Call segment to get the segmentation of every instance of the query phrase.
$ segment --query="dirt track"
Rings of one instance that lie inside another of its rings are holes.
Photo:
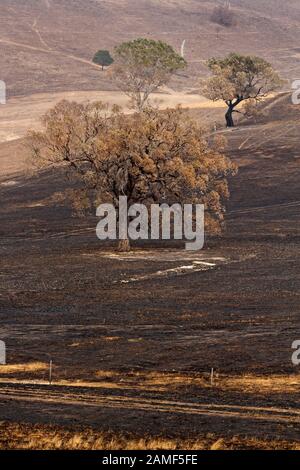
[[[70,59],[84,64],[97,69],[100,70],[100,67],[91,61],[82,58],[69,54],[64,53],[60,51],[56,51],[51,49],[44,44],[44,47],[38,47],[18,42],[13,41],[8,39],[0,38],[0,43],[9,45],[14,46],[18,48],[25,49],[27,49],[34,52],[40,52],[48,54],[53,54],[61,57],[62,56],[68,59]],[[34,32],[38,32],[33,26]]]
[[[174,396],[166,397],[147,393],[136,390],[126,391],[111,389],[102,390],[77,386],[55,385],[49,386],[1,383],[0,391],[1,402],[0,407],[2,419],[9,420],[14,419],[15,413],[20,413],[28,422],[55,423],[63,423],[67,426],[73,425],[79,422],[82,426],[87,425],[97,429],[124,430],[143,433],[147,430],[159,434],[165,432],[174,437],[182,435],[196,436],[202,434],[209,425],[217,435],[222,433],[228,436],[232,434],[266,436],[277,438],[282,435],[297,441],[300,423],[299,410],[295,404],[280,408],[276,403],[265,405],[240,404],[237,398],[221,397],[208,391],[199,397],[194,396],[189,402]],[[13,413],[11,404],[15,408]]]
[[[0,391],[0,398],[4,401],[8,400],[34,403],[57,404],[69,406],[91,407],[98,408],[132,409],[147,411],[154,411],[157,413],[166,413],[177,414],[211,416],[224,419],[229,418],[254,420],[277,423],[300,423],[300,412],[298,409],[270,407],[241,406],[237,404],[227,404],[227,405],[192,402],[177,401],[158,399],[154,397],[150,398],[143,398],[137,395],[136,397],[123,395],[104,395],[91,393],[91,389],[85,390],[78,387],[62,386],[25,386],[25,388],[18,387],[8,384],[1,384]]]

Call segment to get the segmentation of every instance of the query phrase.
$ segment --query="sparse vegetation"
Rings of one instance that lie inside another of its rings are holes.
[[[236,16],[234,12],[231,7],[231,5],[229,1],[225,1],[223,5],[219,5],[215,7],[211,16],[211,21],[225,27],[230,27],[235,25],[237,21]]]
[[[150,95],[157,90],[163,85],[167,84],[173,74],[185,68],[186,64],[185,60],[178,54],[174,50],[171,46],[163,42],[140,38],[132,41],[123,43],[115,49],[116,62],[112,72],[112,78],[119,88],[130,97],[131,101],[132,107],[140,112],[147,105]]]
[[[271,92],[280,88],[283,83],[278,74],[273,68],[271,64],[259,57],[255,56],[246,56],[235,53],[231,53],[226,57],[222,59],[213,58],[208,61],[208,67],[212,73],[211,77],[202,81],[202,94],[213,101],[223,100],[228,107],[225,117],[227,127],[234,127],[233,112],[239,112],[236,107],[245,101],[259,101],[265,97]]]

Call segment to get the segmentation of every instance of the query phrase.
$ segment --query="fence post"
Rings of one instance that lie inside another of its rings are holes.
[[[53,363],[52,358],[49,363],[49,385],[53,384],[52,383],[52,367]]]
[[[214,384],[214,368],[212,368],[211,371],[210,379],[211,385],[212,387]]]

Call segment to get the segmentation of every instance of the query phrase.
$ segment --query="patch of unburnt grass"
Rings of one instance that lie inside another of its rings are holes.
[[[249,438],[237,436],[230,438],[225,438],[214,434],[210,434],[188,439],[171,438],[162,435],[158,436],[153,435],[141,436],[130,434],[97,431],[92,429],[65,429],[57,426],[35,425],[22,423],[0,422],[0,449],[5,450],[17,449],[42,450],[178,450],[182,449],[187,450],[231,450],[248,449],[271,450],[300,450],[300,442],[291,442],[276,440],[265,440],[249,437]]]

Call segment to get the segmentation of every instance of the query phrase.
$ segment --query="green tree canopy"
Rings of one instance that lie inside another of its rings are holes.
[[[118,87],[128,95],[131,99],[133,107],[141,111],[149,100],[149,96],[161,86],[166,84],[174,73],[185,68],[186,64],[185,60],[178,54],[174,50],[171,46],[161,41],[140,38],[132,41],[123,43],[115,49],[116,64],[113,69],[113,77]]]
[[[212,73],[212,76],[202,82],[202,94],[210,99],[214,101],[223,100],[228,107],[226,114],[226,122],[228,127],[234,126],[232,114],[237,111],[235,109],[240,103],[246,100],[253,100],[258,101],[267,96],[270,92],[274,91],[282,86],[283,82],[270,63],[259,57],[255,56],[246,56],[234,53],[232,53],[223,59],[211,58],[208,62],[208,67]]]
[[[103,71],[105,66],[110,66],[114,61],[114,60],[111,56],[109,51],[105,50],[100,50],[94,55],[93,60],[93,62],[101,66]]]

